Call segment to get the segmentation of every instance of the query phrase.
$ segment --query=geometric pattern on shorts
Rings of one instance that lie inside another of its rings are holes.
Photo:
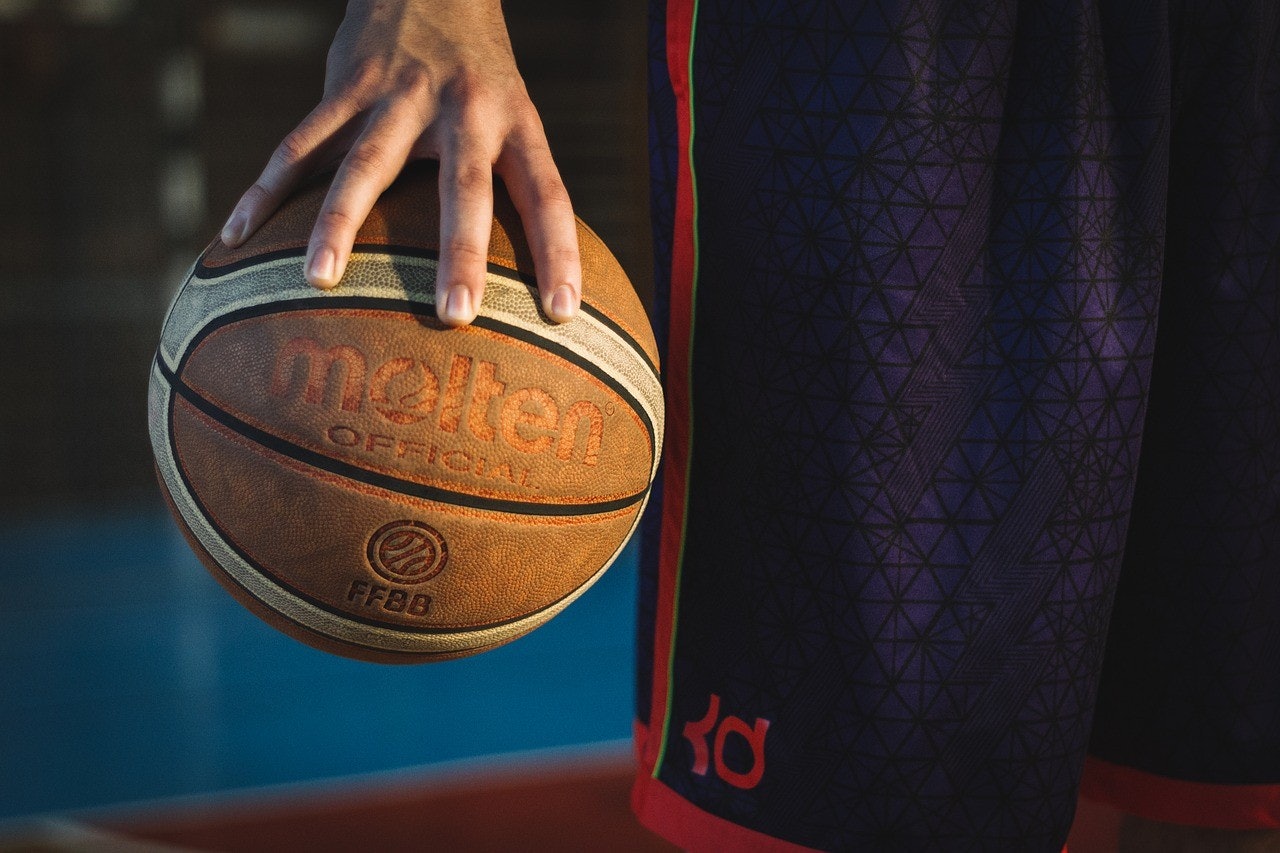
[[[1002,3],[939,10],[936,3],[737,2],[701,0],[694,53],[694,144],[700,249],[693,344],[693,445],[689,509],[661,783],[710,814],[794,843],[829,849],[1057,849],[1069,828],[1132,492],[1152,355],[1163,251],[1169,68],[1163,15],[1148,4]],[[745,736],[703,742],[715,760],[700,769],[694,726],[706,717],[713,729],[731,716],[746,725],[766,719],[764,774],[751,788],[740,785],[758,757]]]

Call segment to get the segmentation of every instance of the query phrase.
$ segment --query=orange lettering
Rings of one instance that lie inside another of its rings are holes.
[[[408,358],[401,357],[389,360],[376,370],[370,380],[369,395],[376,411],[390,422],[403,425],[417,422],[428,416],[435,407],[439,394],[439,383],[434,373],[423,364]],[[406,389],[406,381],[396,383],[402,392],[393,401],[388,392],[394,380],[416,370],[420,378]]]
[[[527,453],[536,453],[544,451],[550,447],[559,421],[559,411],[554,399],[541,389],[527,388],[515,392],[504,401],[500,415],[500,426],[503,438],[514,449]]]
[[[495,377],[497,365],[491,362],[481,361],[478,366],[470,406],[467,417],[469,430],[476,437],[489,442],[495,437],[495,429],[490,425],[488,416],[491,402],[502,394],[506,387],[504,382],[497,381]]]
[[[465,451],[457,450],[453,450],[444,454],[441,458],[444,465],[456,471],[463,472],[470,472],[472,468],[472,459]]]
[[[301,337],[291,340],[279,351],[272,377],[271,394],[286,397],[292,386],[297,363],[301,359],[305,365],[305,383],[303,397],[307,403],[319,405],[325,401],[327,381],[337,372],[341,374],[341,388],[340,405],[343,410],[356,411],[361,410],[367,361],[363,353],[352,346],[340,345],[325,349],[313,339]]]
[[[501,364],[461,354],[451,354],[447,375],[413,356],[395,356],[372,363],[359,347],[346,344],[327,346],[310,337],[296,337],[279,347],[270,377],[269,392],[278,397],[294,396],[309,404],[360,413],[367,398],[377,416],[401,428],[418,424],[450,434],[464,430],[480,442],[494,442],[500,437],[505,445],[526,455],[553,452],[558,459],[593,466],[599,463],[606,417],[598,404],[580,399],[563,410],[551,394],[539,387],[511,388],[510,382],[498,379]],[[436,449],[423,440],[373,434],[365,435],[345,426],[334,426],[325,434],[330,442],[347,447],[364,446],[365,450],[393,449],[397,456],[426,454],[430,462],[435,460]],[[509,467],[492,477],[515,481],[516,469]],[[455,467],[457,458],[446,464]]]
[[[587,428],[582,462],[591,467],[598,463],[604,425],[604,417],[600,409],[590,402],[584,400],[573,404],[565,414],[564,421],[561,426],[559,443],[557,447],[556,456],[562,460],[570,460],[578,443],[578,436],[581,424],[586,423]]]
[[[439,424],[440,429],[447,432],[456,432],[459,426],[465,401],[464,393],[469,380],[472,363],[472,358],[455,354],[452,361],[445,394],[440,413]]]

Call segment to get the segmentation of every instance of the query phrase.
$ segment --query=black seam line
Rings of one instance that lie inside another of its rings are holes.
[[[175,436],[173,432],[175,396],[171,394],[167,428],[170,454],[174,461],[173,468],[187,493],[206,523],[215,531],[222,542],[265,580],[322,611],[345,620],[373,627],[412,635],[441,636],[455,636],[460,633],[492,630],[521,622],[562,604],[564,600],[581,589],[577,588],[535,611],[505,620],[460,628],[417,628],[410,626],[392,625],[335,608],[273,575],[236,544],[214,519],[194,488],[178,459]],[[317,634],[333,641],[384,653],[420,658],[488,648],[490,644],[445,651],[425,650],[402,650],[351,639],[318,629],[276,609],[219,562],[192,529],[192,536],[222,573],[252,598],[307,633]]]
[[[419,483],[372,471],[324,455],[264,431],[219,408],[192,389],[160,363],[160,369],[173,390],[206,415],[237,433],[276,453],[325,471],[378,488],[427,500],[476,509],[513,514],[566,517],[602,514],[624,509],[642,501],[648,489],[619,499],[582,504],[546,503],[488,498]]]
[[[484,316],[478,316],[473,321],[473,325],[501,333],[551,353],[587,372],[608,387],[626,403],[639,417],[646,429],[651,449],[656,443],[655,428],[648,411],[624,385],[597,364],[583,357],[571,349],[554,341],[520,327]]]
[[[656,445],[656,430],[651,418],[643,405],[624,386],[597,364],[581,356],[569,348],[519,327],[488,317],[480,316],[473,321],[473,325],[503,334],[530,344],[551,353],[589,373],[612,390],[639,416],[647,431],[651,448]],[[275,301],[249,306],[218,316],[203,327],[193,336],[177,366],[177,374],[183,373],[187,362],[202,341],[220,328],[245,319],[298,310],[311,310],[317,307],[316,297]],[[437,322],[433,311],[422,304],[411,300],[362,296],[324,297],[323,308],[352,308],[391,311],[402,311],[427,318],[433,322]]]
[[[204,280],[221,277],[257,265],[283,259],[304,257],[307,251],[306,245],[261,253],[228,264],[213,266],[206,264],[203,255],[196,264],[193,277]],[[352,246],[352,253],[365,253],[407,257],[439,261],[439,252],[435,250],[389,244],[357,243]],[[537,286],[534,277],[516,269],[487,261],[486,266],[491,273],[517,278],[526,284]]]
[[[609,329],[623,341],[639,356],[652,374],[661,381],[661,376],[659,368],[640,344],[627,332],[623,328],[597,308],[583,301],[580,306],[582,311]]]
[[[205,280],[232,273],[256,264],[287,258],[305,256],[306,246],[264,253],[222,266],[212,267],[205,265],[203,255],[195,268],[193,278]],[[581,305],[582,310],[615,333],[640,357],[655,376],[660,377],[661,371],[638,341],[599,309],[584,301]],[[352,251],[389,255],[399,255],[432,260],[439,260],[439,251],[411,247],[377,244],[356,244]],[[537,291],[536,278],[516,269],[493,263],[486,263],[488,271],[494,274],[519,280],[532,290]]]

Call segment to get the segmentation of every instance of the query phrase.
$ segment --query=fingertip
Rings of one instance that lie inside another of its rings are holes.
[[[327,246],[322,246],[312,254],[307,263],[305,271],[306,278],[312,286],[322,290],[329,290],[337,285],[341,277],[341,271],[338,266],[336,251]]]
[[[441,321],[454,327],[467,325],[475,319],[476,313],[475,300],[469,288],[461,284],[456,284],[449,287],[444,297],[439,303],[437,312]]]
[[[243,244],[248,235],[249,229],[249,217],[247,212],[237,209],[232,214],[222,228],[220,236],[223,243],[229,248],[235,248]]]
[[[558,323],[568,322],[577,315],[581,298],[572,286],[563,284],[554,289],[550,295],[544,299],[543,308],[548,317]]]

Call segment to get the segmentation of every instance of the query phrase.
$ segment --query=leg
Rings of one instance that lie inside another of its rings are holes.
[[[1143,1],[1104,20],[1089,3],[992,3],[948,10],[816,2],[759,5],[706,0],[674,3],[668,34],[688,40],[664,57],[676,114],[675,194],[670,255],[669,422],[661,540],[646,557],[652,635],[645,659],[637,808],[643,821],[690,849],[1060,850],[1071,818],[1133,478],[1154,335],[1160,264],[1168,65],[1161,51],[1164,14]]]
[[[1274,3],[1237,1],[1182,4],[1173,19],[1175,121],[1172,127],[1167,259],[1151,396],[1131,524],[1108,648],[1084,793],[1136,815],[1126,831],[1131,843],[1208,843],[1204,834],[1178,824],[1238,830],[1280,828],[1280,619],[1280,372],[1280,12]],[[1274,837],[1242,834],[1222,843],[1275,844]]]

